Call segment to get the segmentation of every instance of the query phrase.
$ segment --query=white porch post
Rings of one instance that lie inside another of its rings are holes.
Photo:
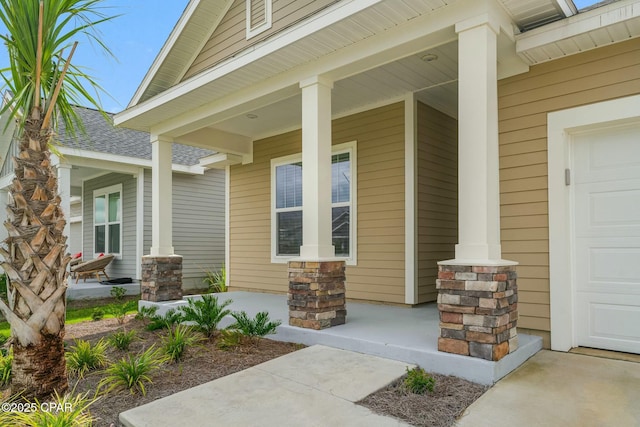
[[[458,43],[459,113],[458,187],[459,193],[459,239],[455,249],[455,259],[439,263],[438,282],[438,305],[441,320],[438,347],[440,351],[497,361],[519,348],[516,328],[518,316],[515,262],[501,260],[500,228],[497,75],[497,37],[501,28],[490,15],[482,15],[457,24]]]
[[[290,325],[318,330],[346,323],[345,286],[345,262],[335,258],[335,249],[332,244],[331,153],[331,98],[332,82],[317,76],[301,82],[302,96],[302,149],[303,211],[303,243],[300,249],[300,259],[289,262],[289,289],[288,300]]]
[[[152,244],[150,250],[151,256],[169,256],[174,255],[174,249],[172,245],[172,141],[153,134],[151,137],[152,153]]]
[[[333,83],[319,77],[315,77],[299,83],[302,90],[302,133],[303,193],[303,245],[300,249],[300,258],[310,261],[335,257],[335,250],[332,244],[332,237],[331,224],[332,219],[331,208],[331,92]]]
[[[150,250],[150,255],[142,257],[141,273],[142,278],[141,289],[141,299],[155,302],[171,300],[177,300],[182,298],[182,256],[175,255],[172,243],[172,140],[151,134],[152,152],[152,244]],[[144,171],[138,171],[138,192],[144,191]],[[142,217],[142,211],[138,210],[138,218]]]
[[[70,223],[71,211],[70,207],[71,187],[71,172],[72,166],[66,163],[63,163],[58,160],[56,167],[57,168],[58,186],[58,192],[61,198],[61,207],[64,213],[66,222],[63,233],[68,238],[67,243],[69,243],[70,233]]]
[[[497,82],[497,36],[500,30],[498,25],[486,15],[456,24],[456,31],[459,36],[458,54],[459,58],[459,235],[459,241],[455,251],[456,260],[473,261],[501,260],[500,231],[498,133]]]

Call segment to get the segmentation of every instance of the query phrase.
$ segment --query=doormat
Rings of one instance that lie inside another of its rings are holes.
[[[111,279],[107,281],[101,281],[100,283],[104,285],[113,285],[128,284],[133,283],[133,282],[132,278],[114,278],[116,279]]]

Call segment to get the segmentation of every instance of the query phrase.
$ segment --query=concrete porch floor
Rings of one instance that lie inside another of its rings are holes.
[[[136,281],[129,284],[113,285],[104,285],[95,279],[87,279],[86,283],[82,279],[76,284],[74,279],[69,278],[68,282],[67,297],[68,300],[75,300],[94,299],[111,297],[110,292],[114,286],[119,286],[125,288],[127,291],[125,295],[140,295],[140,283]]]
[[[437,338],[439,334],[439,315],[435,303],[412,308],[347,302],[347,324],[319,331],[288,326],[288,309],[285,295],[280,295],[246,292],[230,292],[217,294],[221,300],[232,299],[233,303],[228,307],[234,311],[246,311],[251,317],[260,311],[268,311],[272,320],[282,320],[282,325],[278,327],[277,334],[269,337],[276,340],[313,345],[317,344],[387,358],[421,366],[428,371],[448,375],[453,375],[486,385],[493,384],[518,367],[542,348],[542,338],[534,336],[519,334],[519,349],[497,362],[494,362],[437,351]],[[156,303],[140,301],[141,305],[158,306],[158,314],[163,315],[167,310],[188,304],[185,300]],[[219,325],[222,329],[230,324],[233,319],[229,316]]]

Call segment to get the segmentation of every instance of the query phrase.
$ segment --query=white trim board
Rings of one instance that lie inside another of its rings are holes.
[[[574,285],[571,270],[573,261],[571,228],[571,187],[565,184],[565,170],[571,168],[571,159],[570,146],[572,134],[625,123],[640,122],[640,94],[628,97],[606,101],[549,113],[547,117],[548,159],[549,247],[549,258],[551,321],[551,349],[559,351],[567,351],[576,346],[574,319],[575,308],[573,303]]]

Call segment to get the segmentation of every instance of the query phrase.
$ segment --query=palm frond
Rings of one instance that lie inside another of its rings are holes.
[[[66,130],[72,137],[79,131],[84,132],[84,128],[79,118],[72,108],[73,105],[88,104],[102,112],[99,94],[105,92],[94,78],[72,62],[66,75],[60,72],[66,62],[65,51],[68,52],[75,41],[88,41],[94,49],[113,58],[113,54],[103,41],[96,26],[113,19],[118,16],[109,16],[103,12],[107,8],[103,6],[104,0],[42,0],[44,5],[42,44],[42,66],[40,72],[41,85],[39,91],[36,86],[38,38],[39,0],[0,0],[0,20],[7,29],[8,33],[0,37],[8,49],[9,67],[0,70],[5,88],[13,94],[13,102],[7,103],[0,109],[0,114],[7,112],[22,123],[27,118],[39,99],[43,113],[55,102],[51,124],[55,127],[60,122],[64,123]],[[62,78],[63,82],[58,99],[52,99],[57,82]]]

